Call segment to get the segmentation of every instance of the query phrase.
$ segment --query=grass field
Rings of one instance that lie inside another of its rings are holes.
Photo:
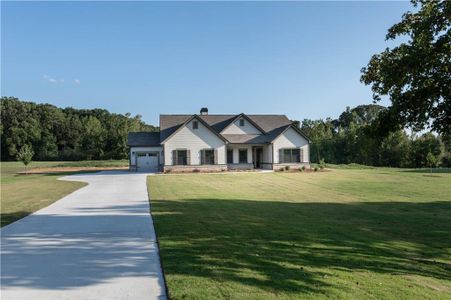
[[[148,180],[153,215],[170,296],[174,299],[262,299],[335,298],[366,299],[370,298],[389,299],[449,299],[451,294],[451,173],[429,174],[425,171],[377,169],[343,169],[317,173],[221,174],[206,174],[151,176]]]
[[[58,174],[19,175],[16,173],[25,170],[23,164],[18,162],[1,162],[1,226],[6,225],[46,206],[77,189],[85,185],[85,183],[79,182],[58,181],[57,178],[72,173]],[[27,169],[42,167],[40,168],[54,167],[110,167],[115,166],[128,165],[128,161],[91,161],[69,162],[33,162]]]

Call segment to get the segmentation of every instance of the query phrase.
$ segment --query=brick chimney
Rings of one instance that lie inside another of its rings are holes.
[[[208,108],[207,107],[203,107],[202,109],[201,107],[200,114],[201,115],[208,115]]]

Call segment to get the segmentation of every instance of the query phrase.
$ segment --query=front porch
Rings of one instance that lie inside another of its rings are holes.
[[[227,151],[226,155],[228,170],[235,170],[240,169],[244,170],[253,169],[272,169],[272,145],[268,144],[258,144],[254,145],[246,144],[229,144],[227,147]]]

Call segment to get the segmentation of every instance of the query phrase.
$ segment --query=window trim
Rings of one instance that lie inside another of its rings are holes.
[[[211,148],[206,148],[208,149],[202,149],[200,152],[201,157],[200,162],[201,165],[214,165],[215,163],[215,149]],[[212,152],[212,154],[211,161],[207,163],[206,160],[206,155],[207,151]]]
[[[279,163],[283,163],[287,164],[292,163],[302,163],[302,156],[303,152],[301,148],[282,148],[279,150],[283,151],[283,155],[281,158],[279,153]],[[289,151],[289,154],[286,154],[285,151]],[[288,157],[289,159],[286,158]]]
[[[238,162],[241,164],[247,164],[248,162],[248,149],[246,148],[240,148],[238,152]],[[241,158],[241,153],[244,152],[245,154],[245,161],[242,161]]]
[[[176,164],[175,165],[179,166],[183,166],[188,165],[188,150],[186,149],[175,149],[176,154],[176,158],[175,160]],[[185,156],[184,163],[180,164],[179,162],[179,158],[182,158],[179,156],[179,152],[181,152],[183,151],[185,152]]]

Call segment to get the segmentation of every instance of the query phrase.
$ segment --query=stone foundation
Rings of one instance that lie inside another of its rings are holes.
[[[245,163],[241,164],[228,164],[227,166],[228,170],[250,170],[254,169],[254,168],[253,164]]]
[[[277,171],[278,170],[287,166],[290,168],[288,169],[298,169],[303,167],[304,166],[306,168],[310,168],[310,163],[280,163],[276,164],[273,164],[272,169]]]
[[[165,173],[186,173],[205,172],[220,172],[227,171],[227,165],[176,165],[174,166],[164,166],[163,171]]]

